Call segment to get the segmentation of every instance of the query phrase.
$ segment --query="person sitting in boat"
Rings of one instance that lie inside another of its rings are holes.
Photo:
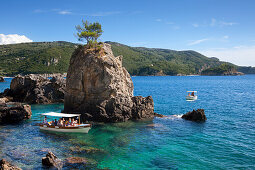
[[[58,124],[57,118],[56,120],[55,118],[54,125],[55,126],[59,125]]]
[[[62,125],[63,127],[63,123],[61,117],[58,121],[57,126],[61,127]]]
[[[68,121],[65,122],[67,122],[67,126],[72,126],[72,121],[70,117]]]
[[[72,124],[71,122],[72,126],[77,126],[78,124],[77,123],[77,119],[76,121],[73,117],[72,120]]]
[[[44,125],[48,125],[47,118],[45,115],[43,122]]]
[[[64,126],[66,125],[66,122],[64,118],[62,118],[63,127]]]
[[[193,91],[191,94],[191,96],[195,96]]]

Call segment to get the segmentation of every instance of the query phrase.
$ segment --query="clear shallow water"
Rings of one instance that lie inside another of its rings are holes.
[[[135,87],[134,94],[145,96],[152,95],[155,103],[155,111],[162,114],[169,115],[167,118],[156,118],[152,121],[143,121],[101,125],[95,126],[89,131],[89,134],[62,134],[46,133],[39,131],[36,125],[40,120],[40,113],[52,111],[59,111],[63,108],[63,104],[43,105],[32,105],[32,110],[33,114],[32,119],[15,126],[0,126],[0,156],[13,161],[22,168],[41,168],[41,159],[49,149],[62,159],[73,156],[85,157],[91,160],[97,168],[126,169],[144,169],[148,168],[153,169],[255,169],[255,75],[248,76],[226,77],[209,77],[205,76],[199,77],[132,77]],[[186,121],[170,115],[180,115],[196,108],[204,108],[208,120],[204,123],[197,123]],[[199,99],[194,102],[186,102],[185,97],[187,90],[197,90]],[[76,152],[70,147],[81,148],[96,148],[100,150],[93,153]],[[6,83],[0,83],[0,91],[9,86],[10,78]]]

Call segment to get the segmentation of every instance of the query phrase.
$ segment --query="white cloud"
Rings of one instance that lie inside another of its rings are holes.
[[[120,14],[122,12],[118,11],[111,11],[107,12],[101,12],[90,14],[80,14],[83,15],[92,16],[96,17],[100,17],[112,15]]]
[[[58,11],[58,14],[64,15],[68,15],[73,13],[67,10],[61,10],[63,11]]]
[[[163,20],[161,19],[157,19],[154,21],[160,22]]]
[[[46,11],[39,9],[37,9],[32,12],[37,13],[41,13],[46,12]]]
[[[215,20],[217,19],[212,18],[211,21],[210,25],[213,26],[215,26],[217,21]]]
[[[230,22],[225,22],[221,21],[219,24],[219,25],[224,26],[232,26],[237,24],[238,23]]]
[[[175,22],[166,22],[166,24],[171,25],[175,24],[173,23]]]
[[[196,28],[199,27],[199,24],[194,23],[194,24],[191,25]]]
[[[181,29],[179,28],[181,27],[176,25],[172,27],[172,29],[177,30]]]
[[[33,42],[32,40],[23,35],[13,34],[4,35],[6,34],[0,34],[0,45],[9,44],[23,43],[28,42]]]
[[[196,40],[189,43],[188,45],[190,46],[202,43],[203,42],[210,40],[208,39],[199,39],[201,40]]]
[[[205,55],[209,57],[216,57],[223,61],[231,62],[232,63],[242,66],[255,66],[255,46],[244,46],[240,45],[242,46],[231,47],[233,48],[212,49],[201,51],[200,52]]]
[[[226,35],[222,37],[224,38],[222,39],[228,39],[230,37]]]

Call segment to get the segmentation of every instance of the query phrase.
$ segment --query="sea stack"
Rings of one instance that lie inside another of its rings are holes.
[[[88,48],[85,46],[81,46],[75,50],[71,58],[66,81],[66,90],[64,104],[64,112],[69,113],[82,113],[81,117],[83,121],[88,120],[88,121],[107,122],[120,122],[130,120],[134,120],[146,118],[154,118],[154,104],[151,95],[145,98],[140,96],[133,97],[133,90],[134,88],[132,80],[128,72],[122,65],[122,56],[114,57],[110,44],[100,43],[100,48],[94,49]]]

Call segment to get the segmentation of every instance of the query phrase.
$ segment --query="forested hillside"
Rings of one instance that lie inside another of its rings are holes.
[[[183,75],[188,74],[200,74],[204,70],[208,68],[218,67],[220,65],[224,63],[215,58],[209,58],[194,51],[177,51],[164,49],[137,47],[132,47],[113,42],[106,42],[111,44],[114,56],[123,55],[123,64],[127,69],[131,75],[175,75],[179,74]],[[55,42],[38,42],[17,44],[5,45],[0,45],[0,75],[12,76],[19,74],[42,73],[62,73],[67,72],[70,58],[75,49],[79,44],[70,43],[70,42],[57,41]],[[252,67],[240,67],[234,66],[240,71],[250,74],[255,73],[255,69]],[[229,63],[229,65],[235,66],[234,65]]]

